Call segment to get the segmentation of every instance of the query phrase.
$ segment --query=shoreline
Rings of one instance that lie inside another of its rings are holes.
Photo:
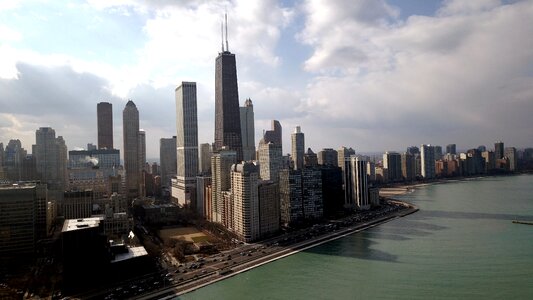
[[[232,268],[232,272],[224,275],[210,275],[214,278],[204,278],[204,283],[201,278],[181,286],[169,288],[169,289],[142,296],[134,299],[172,299],[212,284],[229,278],[261,266],[303,251],[365,230],[414,213],[420,209],[417,206],[407,202],[393,199],[386,197],[387,201],[404,206],[405,208],[382,217],[359,224],[353,225],[346,228],[339,229],[321,236],[309,240],[303,241],[274,253],[258,258],[257,259]]]

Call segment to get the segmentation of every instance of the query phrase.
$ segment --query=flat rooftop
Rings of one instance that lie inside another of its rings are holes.
[[[128,251],[128,253],[122,253],[115,255],[115,259],[111,261],[111,263],[115,263],[121,261],[148,255],[148,254],[145,248],[141,246],[137,247],[127,247]]]
[[[63,227],[62,232],[65,232],[90,228],[98,227],[100,223],[103,219],[102,217],[90,217],[92,218],[73,219],[69,219],[65,220]]]

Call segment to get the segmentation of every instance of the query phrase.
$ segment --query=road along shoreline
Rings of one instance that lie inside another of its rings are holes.
[[[390,202],[404,206],[406,208],[391,213],[385,216],[350,226],[346,228],[342,228],[318,237],[300,242],[281,250],[259,258],[255,260],[238,265],[231,268],[231,272],[224,275],[212,275],[211,278],[205,278],[185,284],[167,289],[144,295],[138,298],[143,300],[148,299],[172,299],[176,297],[196,290],[206,286],[242,273],[269,263],[306,250],[367,229],[416,212],[419,210],[417,206],[407,202],[390,199],[386,199]]]

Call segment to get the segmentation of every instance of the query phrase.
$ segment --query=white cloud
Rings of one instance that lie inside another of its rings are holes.
[[[533,112],[533,40],[529,37],[533,36],[533,3],[525,2],[494,8],[495,3],[487,2],[483,5],[470,5],[460,6],[454,2],[446,2],[447,13],[433,17],[411,17],[405,22],[392,20],[385,22],[386,17],[378,17],[379,22],[365,22],[357,17],[357,12],[343,15],[338,12],[339,3],[323,3],[311,2],[307,8],[320,9],[321,19],[312,11],[308,11],[308,18],[302,34],[304,40],[315,46],[315,51],[306,63],[306,69],[324,74],[315,78],[309,86],[305,104],[312,113],[308,127],[318,124],[324,127],[352,130],[350,135],[359,138],[367,150],[377,150],[397,145],[407,146],[410,140],[417,143],[447,141],[467,144],[489,142],[495,139],[504,139],[521,146],[527,145],[533,138],[531,131],[526,129],[533,126],[533,122],[527,115]],[[383,8],[381,16],[395,16]]]

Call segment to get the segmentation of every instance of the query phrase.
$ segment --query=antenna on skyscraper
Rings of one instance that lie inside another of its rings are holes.
[[[223,23],[221,20],[221,47],[223,53],[224,51],[224,40],[223,27]]]
[[[226,36],[226,51],[229,51],[228,38],[227,23],[227,13],[225,13],[225,28],[226,32],[225,30]]]

